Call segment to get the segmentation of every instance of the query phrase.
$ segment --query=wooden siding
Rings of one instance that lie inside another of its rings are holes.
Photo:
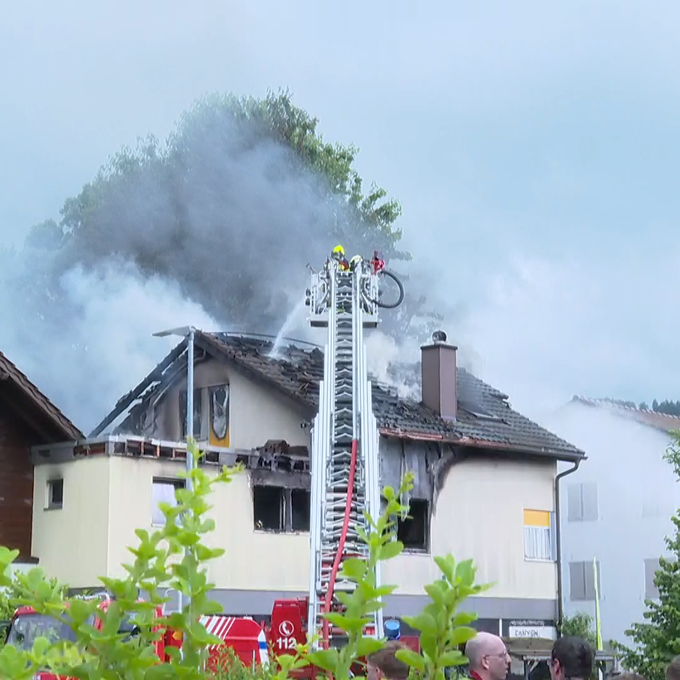
[[[22,420],[0,402],[0,545],[20,550],[20,558],[30,559],[31,547],[33,497],[33,468],[30,457],[30,445],[35,442],[35,435]]]

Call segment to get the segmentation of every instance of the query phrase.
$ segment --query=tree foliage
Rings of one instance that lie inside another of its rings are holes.
[[[666,545],[669,556],[659,558],[659,567],[654,578],[655,585],[658,589],[658,600],[645,600],[646,609],[643,614],[644,622],[633,623],[626,635],[635,643],[629,647],[620,643],[616,644],[617,650],[621,653],[623,665],[629,670],[639,673],[649,680],[663,680],[666,666],[674,656],[680,654],[680,510],[671,518],[675,529],[674,535],[666,538]],[[676,476],[680,481],[680,431],[673,432],[674,443],[667,449],[665,457],[672,467]]]
[[[559,631],[561,636],[576,636],[585,640],[595,649],[597,644],[594,620],[593,617],[585,613],[577,613],[571,617],[564,617],[560,625]]]

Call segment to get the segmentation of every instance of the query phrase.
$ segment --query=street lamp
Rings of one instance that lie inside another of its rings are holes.
[[[160,337],[177,336],[187,338],[187,390],[186,439],[187,444],[186,451],[186,469],[187,475],[186,486],[187,490],[193,489],[191,474],[193,467],[193,455],[189,448],[189,437],[193,438],[194,422],[194,407],[193,403],[194,387],[194,348],[195,328],[192,326],[185,326],[152,333],[154,337]],[[178,605],[180,612],[182,609],[182,595],[181,591],[177,590],[178,596]],[[185,550],[185,554],[188,553],[188,546]],[[187,602],[190,606],[191,601]]]
[[[153,336],[158,337],[178,336],[187,338],[187,394],[186,405],[187,409],[186,418],[186,436],[187,444],[186,457],[187,485],[188,490],[192,490],[191,472],[193,468],[193,455],[189,449],[189,437],[193,438],[194,422],[194,406],[193,402],[194,392],[194,346],[195,328],[192,326],[184,326],[154,333]]]

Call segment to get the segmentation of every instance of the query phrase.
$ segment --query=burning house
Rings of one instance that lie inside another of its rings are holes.
[[[422,399],[402,400],[389,387],[373,383],[373,407],[380,431],[380,484],[396,486],[406,469],[415,472],[415,485],[410,498],[411,518],[399,523],[399,534],[406,551],[383,566],[383,579],[400,587],[385,603],[388,616],[418,613],[427,599],[422,587],[439,576],[432,555],[451,553],[459,559],[474,558],[480,582],[495,582],[493,589],[467,603],[479,613],[479,627],[511,637],[554,636],[558,597],[558,549],[555,492],[558,461],[575,464],[585,453],[511,409],[507,396],[457,365],[455,347],[439,341],[422,348]],[[209,540],[227,551],[209,567],[209,579],[216,584],[215,596],[231,614],[267,615],[276,596],[305,596],[309,578],[310,466],[311,422],[318,408],[319,382],[323,374],[323,352],[315,346],[292,344],[274,356],[270,340],[255,336],[196,332],[194,346],[193,434],[206,454],[204,468],[243,461],[247,471],[214,493],[212,514],[218,527]],[[123,397],[88,438],[34,445],[35,483],[33,551],[45,569],[76,587],[95,586],[99,575],[121,575],[138,527],[149,528],[159,521],[158,501],[172,500],[186,457],[187,340],[181,342],[140,384]],[[57,478],[63,481],[63,504],[59,512],[43,512],[44,489]],[[69,536],[69,550],[49,539],[52,535]]]

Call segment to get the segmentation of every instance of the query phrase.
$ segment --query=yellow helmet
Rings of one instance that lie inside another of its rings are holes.
[[[344,257],[345,253],[344,249],[341,245],[337,245],[332,251],[332,255],[334,259],[339,259],[343,257]]]

